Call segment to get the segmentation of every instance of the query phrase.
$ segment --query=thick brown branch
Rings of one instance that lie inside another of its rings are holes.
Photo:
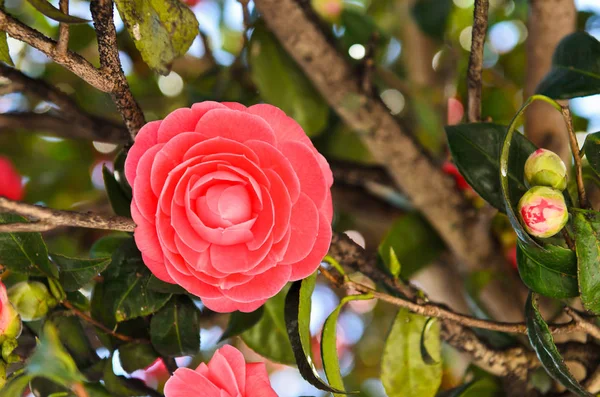
[[[131,219],[118,216],[104,216],[95,214],[53,209],[12,201],[0,196],[0,210],[17,214],[32,219],[32,223],[20,223],[4,224],[0,225],[0,232],[48,231],[58,227],[65,226],[132,232],[135,230],[135,224]]]
[[[97,117],[90,116],[89,119],[74,121],[66,120],[59,116],[46,113],[42,114],[30,112],[12,113],[0,114],[0,132],[9,131],[32,131],[46,133],[59,137],[74,139],[81,139],[118,144],[127,142],[127,132],[123,127],[109,120]]]
[[[94,87],[104,92],[112,92],[115,82],[95,67],[83,57],[73,52],[60,53],[57,49],[57,42],[45,36],[37,30],[31,28],[12,17],[2,10],[0,10],[0,30],[7,32],[11,37],[24,42],[37,49],[87,82]]]
[[[359,79],[355,75],[353,69],[321,32],[317,24],[310,19],[296,0],[256,0],[255,4],[268,26],[328,102],[347,124],[356,131],[378,161],[385,165],[397,186],[405,192],[416,208],[422,212],[465,266],[469,270],[479,269],[484,266],[506,270],[506,265],[487,229],[482,229],[467,201],[455,188],[453,183],[423,152],[408,133],[401,127],[379,99],[362,91]],[[489,285],[483,295],[484,301],[492,315],[503,320],[519,320],[522,316],[522,305],[517,294],[496,282]]]
[[[489,0],[475,0],[471,47],[467,77],[468,95],[468,105],[467,116],[469,122],[480,122],[482,110],[482,78],[484,51],[484,46],[488,24],[488,18]]]
[[[114,82],[114,87],[111,91],[112,98],[128,129],[133,140],[138,131],[145,123],[144,115],[139,105],[131,92],[126,78],[121,65],[117,43],[117,35],[113,20],[113,0],[91,0],[90,7],[96,30],[100,57],[101,69],[108,79]]]

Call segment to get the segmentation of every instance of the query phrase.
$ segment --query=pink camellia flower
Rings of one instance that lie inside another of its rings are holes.
[[[21,200],[23,197],[23,189],[21,177],[11,162],[6,158],[0,156],[0,196],[13,200]]]
[[[246,363],[241,352],[230,345],[227,345],[217,350],[208,364],[202,363],[194,370],[187,368],[179,368],[167,382],[164,389],[165,397],[194,397],[198,396],[211,397],[278,397],[270,384],[267,372],[264,363]]]
[[[7,290],[4,284],[0,280],[0,344],[9,338],[16,338],[21,334],[22,324],[17,312],[10,302],[7,294]]]
[[[155,276],[166,282],[179,284],[189,292],[200,297],[207,307],[218,312],[253,311],[281,290],[287,282],[305,278],[316,270],[329,248],[331,237],[332,203],[330,189],[333,179],[328,163],[316,150],[300,126],[276,107],[261,104],[247,108],[237,103],[202,102],[173,112],[163,120],[149,123],[141,129],[129,153],[125,166],[126,177],[133,188],[132,216],[137,225],[135,239],[144,261]]]
[[[523,225],[529,234],[537,237],[544,238],[550,237],[558,233],[564,227],[568,220],[568,211],[562,193],[554,189],[547,187],[537,186],[532,188],[524,194],[518,204],[519,215]]]

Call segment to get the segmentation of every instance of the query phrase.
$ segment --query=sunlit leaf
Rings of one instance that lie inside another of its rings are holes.
[[[589,211],[577,209],[573,209],[574,213],[574,219],[573,223],[575,234],[575,241],[577,257],[579,288],[581,295],[581,301],[586,309],[596,314],[600,314],[600,213],[596,211]]]

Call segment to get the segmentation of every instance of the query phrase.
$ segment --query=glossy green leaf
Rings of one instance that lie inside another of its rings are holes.
[[[440,385],[442,378],[442,364],[430,365],[426,364],[421,357],[420,344],[422,330],[427,320],[426,318],[412,313],[405,309],[401,309],[395,319],[385,344],[381,367],[381,379],[388,396],[417,397],[434,397]],[[441,350],[439,331],[439,326],[435,325],[428,333],[426,343],[429,351],[437,360],[440,356]]]
[[[327,104],[295,62],[280,45],[276,39],[263,25],[259,24],[255,28],[249,44],[249,59],[252,79],[258,88],[263,99],[267,102],[279,107],[300,124],[309,136],[317,135],[324,129],[327,123],[329,112],[329,108]]]
[[[401,264],[398,259],[393,247],[391,246],[390,245],[389,259],[390,257],[389,264],[389,270],[392,276],[396,278],[400,277],[401,271]]]
[[[115,321],[120,322],[152,314],[165,305],[170,298],[171,294],[153,291],[148,286],[152,275],[142,261],[141,255],[132,237],[123,243],[113,254],[111,263],[104,273],[104,303],[113,310]]]
[[[446,127],[448,142],[453,159],[457,167],[466,180],[480,196],[501,212],[506,212],[499,178],[500,170],[500,159],[502,147],[507,133],[507,127],[502,125],[487,123],[472,123]],[[523,194],[528,190],[524,183],[524,165],[529,155],[538,148],[521,134],[515,134],[510,153],[510,163],[508,169],[508,177],[511,195],[511,204],[516,205]]]
[[[174,59],[185,54],[198,34],[199,24],[194,14],[181,0],[115,0],[119,12],[127,27],[128,31],[143,59],[149,66],[160,74],[167,75],[170,70],[170,66]]]
[[[552,61],[552,68],[535,90],[539,93],[557,99],[565,99],[596,94],[600,93],[600,42],[588,33],[581,31],[570,34],[562,39],[555,50]]]
[[[56,278],[58,277],[58,268],[48,258],[48,251],[40,233],[0,233],[0,263],[9,269],[18,273],[22,273],[34,276],[46,276]],[[20,216],[8,213],[0,213],[0,224],[24,222],[27,220]]]
[[[528,250],[524,248],[523,243],[519,241],[517,245],[517,261],[519,273],[522,280],[529,289],[542,295],[558,299],[570,298],[579,295],[577,280],[577,267],[576,260],[572,261],[573,252],[556,246],[549,246],[552,250],[560,249],[562,253],[566,256],[565,261],[566,266],[554,266],[551,262],[542,260],[535,256],[535,252],[544,252],[535,250],[533,255],[531,255],[532,250]]]
[[[323,326],[321,341],[321,352],[324,370],[330,385],[335,388],[341,390],[345,388],[340,369],[337,347],[337,322],[343,306],[348,302],[358,300],[368,300],[374,298],[370,295],[351,295],[343,297],[336,309],[328,316]],[[334,393],[334,397],[340,397],[344,394]]]
[[[489,377],[485,377],[485,378],[474,380],[456,388],[448,392],[444,397],[500,397],[504,396],[503,390],[495,380]]]
[[[7,40],[7,36],[6,32],[0,32],[0,62],[3,62],[11,66],[15,66],[10,55],[9,48]]]
[[[32,376],[28,374],[22,374],[17,376],[10,379],[0,390],[0,397],[10,397],[21,396],[31,380]]]
[[[285,305],[285,321],[288,335],[299,371],[302,377],[309,383],[318,389],[330,392],[340,393],[344,393],[343,390],[339,390],[331,387],[324,382],[320,377],[313,363],[311,351],[310,318],[311,308],[311,299],[316,283],[317,271],[310,276],[302,280],[297,281],[292,284],[286,296]]]
[[[574,213],[573,223],[575,234],[575,242],[577,255],[579,288],[583,305],[588,310],[596,314],[600,314],[600,213],[596,211],[589,211],[577,209],[573,209]]]
[[[402,265],[402,276],[406,279],[424,266],[430,263],[440,255],[445,250],[445,245],[437,233],[422,216],[417,213],[413,212],[402,216],[396,220],[379,246],[379,254],[388,268],[391,269],[392,262],[389,250],[393,249],[397,259]]]
[[[599,176],[600,174],[600,131],[595,133],[589,134],[587,135],[583,149],[590,165]]]
[[[241,334],[242,339],[252,350],[270,360],[284,364],[295,365],[295,358],[287,333],[284,313],[285,299],[288,289],[284,288],[281,292],[266,302],[263,306],[264,312],[262,317],[255,326]]]
[[[527,301],[525,309],[525,314],[529,340],[539,359],[549,375],[568,389],[577,395],[591,397],[592,395],[585,390],[577,381],[569,371],[555,344],[551,333],[545,321],[538,310],[536,294],[530,292]]]
[[[449,17],[453,7],[453,0],[417,0],[412,7],[411,12],[416,22],[422,31],[428,35],[439,40],[443,39]]]
[[[187,294],[187,291],[177,284],[173,284],[164,282],[157,278],[153,275],[151,275],[147,285],[150,290],[163,293],[172,294]]]
[[[26,0],[41,13],[47,17],[56,21],[65,23],[70,24],[75,24],[86,23],[90,21],[88,20],[66,14],[61,11],[55,7],[47,0]]]
[[[150,335],[152,344],[157,351],[163,356],[172,357],[197,354],[200,349],[200,312],[188,296],[179,295],[174,297],[159,311],[152,317],[150,325]]]
[[[434,365],[439,364],[438,360],[432,356],[428,349],[427,344],[429,332],[435,332],[436,326],[438,327],[437,332],[439,338],[439,325],[434,317],[429,317],[426,321],[424,326],[422,330],[420,341],[420,349],[421,355],[423,362],[429,365]],[[430,331],[433,327],[434,331]]]
[[[41,376],[50,380],[62,386],[69,387],[75,383],[83,382],[85,378],[79,371],[75,362],[66,350],[62,344],[57,329],[51,324],[46,322],[41,340],[34,353],[29,360],[27,367],[27,373],[33,376]]]
[[[102,171],[105,188],[114,212],[118,215],[127,217],[131,217],[131,213],[130,209],[131,203],[131,197],[129,197],[123,189],[120,183],[116,180],[113,172],[111,171],[104,165]]]
[[[75,316],[59,315],[55,315],[50,320],[52,324],[57,329],[59,336],[61,342],[67,351],[73,359],[79,368],[88,368],[100,359],[92,347],[84,329],[79,318]]]
[[[121,365],[126,372],[131,373],[137,370],[146,368],[152,364],[158,357],[158,355],[151,345],[144,343],[137,343],[133,342],[119,346],[119,357]]]
[[[76,291],[91,281],[103,271],[107,268],[111,261],[111,258],[93,259],[89,259],[71,258],[57,254],[51,254],[51,258],[60,267],[60,282],[64,289],[71,292]]]
[[[111,258],[114,252],[120,247],[127,241],[131,239],[131,236],[125,233],[114,233],[103,237],[97,240],[92,246],[90,250],[90,257],[95,259],[100,258]]]
[[[264,311],[264,307],[261,307],[254,311],[249,313],[245,313],[238,311],[231,313],[227,327],[221,337],[219,341],[221,342],[229,338],[240,335],[247,330],[250,329],[259,322],[263,315]]]

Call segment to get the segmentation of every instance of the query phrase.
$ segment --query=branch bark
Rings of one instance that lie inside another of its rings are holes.
[[[488,18],[489,0],[475,0],[474,11],[474,16],[472,30],[472,35],[471,50],[469,60],[467,81],[468,91],[468,103],[467,116],[469,122],[481,122],[482,106],[482,76],[484,53],[484,46],[488,24]]]
[[[526,98],[534,94],[537,86],[550,69],[553,52],[561,39],[575,30],[577,15],[574,0],[530,0],[530,13],[528,23],[528,36],[526,44],[527,63],[524,93]],[[561,115],[548,104],[541,102],[536,102],[527,109],[526,116],[525,130],[527,135],[537,146],[546,148],[558,154],[566,164],[571,164],[567,131],[561,119]]]
[[[299,4],[294,0],[256,0],[255,4],[269,27],[332,107],[349,126],[359,132],[360,136],[377,160],[386,165],[394,181],[409,197],[417,209],[421,211],[446,242],[451,250],[462,260],[468,270],[480,269],[483,265],[506,270],[506,265],[489,233],[477,222],[475,213],[465,199],[454,187],[453,181],[442,173],[424,153],[411,136],[399,125],[379,99],[363,93],[359,82],[348,63],[327,40],[314,22],[309,19]],[[495,282],[484,294],[488,308],[495,317],[504,320],[519,320],[522,316],[521,303],[515,293]]]

